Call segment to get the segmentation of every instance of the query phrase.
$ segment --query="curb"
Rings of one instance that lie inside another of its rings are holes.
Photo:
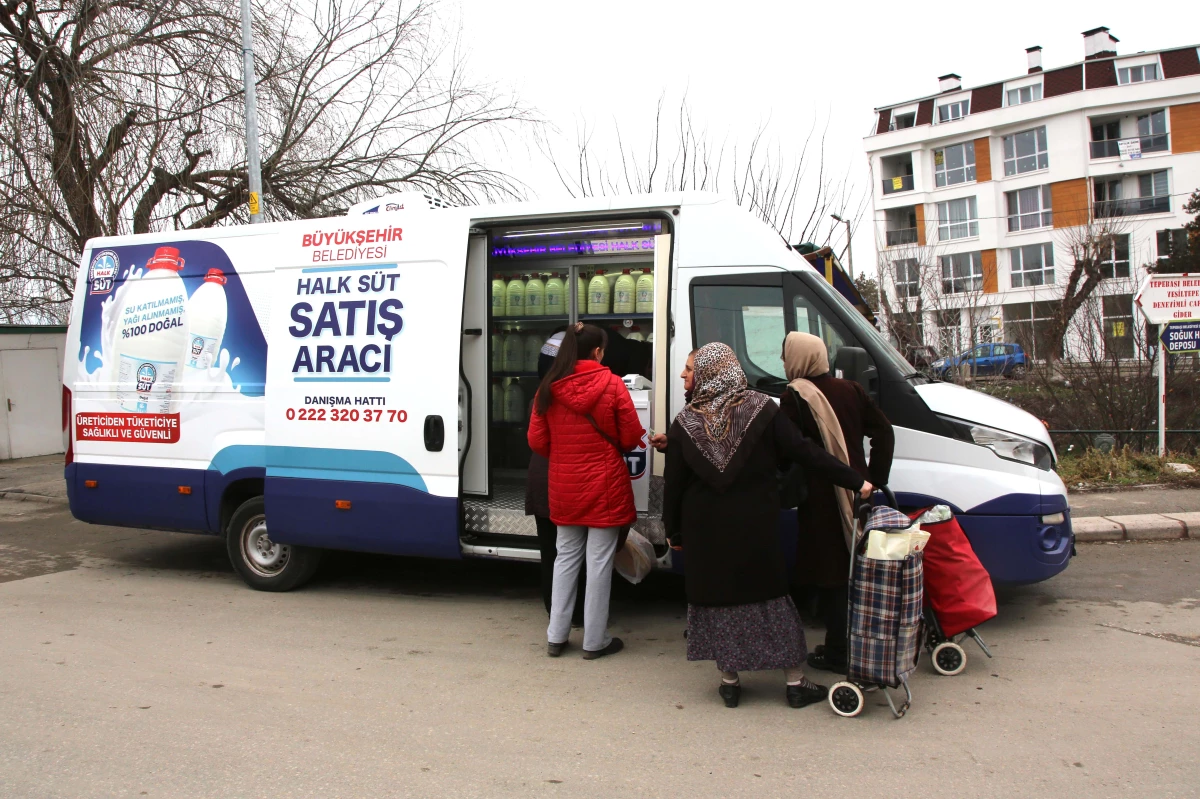
[[[1200,538],[1200,512],[1184,512],[1180,513],[1128,515],[1085,517],[1071,520],[1076,541],[1081,543],[1132,540],[1174,540],[1190,538]]]
[[[23,501],[36,502],[44,504],[59,505],[67,505],[68,501],[66,497],[54,497],[27,493],[19,491],[0,491],[0,498],[16,501]]]

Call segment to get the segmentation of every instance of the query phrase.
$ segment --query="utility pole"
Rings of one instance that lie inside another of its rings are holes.
[[[851,228],[850,221],[841,217],[837,214],[831,214],[831,217],[838,222],[845,224],[847,232],[847,253],[850,281],[854,282],[854,272],[851,243]]]
[[[246,140],[250,217],[251,223],[260,223],[266,220],[261,211],[261,173],[258,131],[252,33],[250,0],[241,0],[243,55],[243,68],[245,103]]]

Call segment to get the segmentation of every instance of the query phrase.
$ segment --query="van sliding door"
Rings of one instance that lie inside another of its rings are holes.
[[[460,558],[458,539],[460,466],[458,440],[460,365],[464,290],[468,237],[467,217],[452,209],[309,221],[289,228],[277,258],[268,353],[266,401],[266,514],[273,541],[374,552]]]

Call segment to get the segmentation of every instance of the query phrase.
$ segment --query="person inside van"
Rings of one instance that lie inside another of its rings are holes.
[[[887,485],[896,441],[890,422],[859,383],[831,376],[826,345],[819,336],[793,331],[784,338],[783,359],[790,390],[781,398],[780,409],[808,439],[820,443],[826,451],[874,485]],[[853,493],[842,489],[825,473],[817,470],[806,472],[807,500],[798,510],[798,533],[796,563],[793,575],[793,598],[799,605],[801,596],[815,588],[819,614],[826,627],[825,643],[808,655],[807,663],[814,668],[845,673],[847,664],[847,629],[848,575],[854,531]],[[865,458],[863,437],[870,439],[870,464]]]
[[[629,393],[620,377],[601,365],[608,336],[600,327],[579,323],[567,329],[552,367],[538,387],[528,433],[530,449],[549,459],[549,516],[557,526],[557,556],[554,569],[550,621],[547,629],[548,655],[557,658],[567,645],[579,571],[586,559],[587,594],[584,609],[583,659],[593,659],[621,651],[624,642],[608,635],[607,625],[613,561],[621,530],[637,519],[632,484],[623,454],[635,448],[645,434]]]
[[[767,395],[749,389],[743,369],[731,347],[721,343],[709,343],[694,354],[694,381],[691,400],[675,419],[668,432],[663,519],[670,545],[683,548],[688,615],[687,659],[715,660],[722,677],[718,692],[728,707],[737,707],[740,697],[739,671],[781,669],[785,671],[787,703],[798,708],[825,699],[829,690],[806,679],[802,671],[807,649],[800,617],[789,593],[787,569],[778,530],[779,501],[776,471],[780,460],[794,460],[840,486],[869,497],[874,487],[849,467],[802,436]]]

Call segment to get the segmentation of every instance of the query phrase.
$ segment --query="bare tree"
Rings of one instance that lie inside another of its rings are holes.
[[[656,192],[701,191],[727,193],[772,227],[788,243],[833,242],[841,260],[846,248],[845,226],[830,219],[831,212],[851,220],[852,231],[862,221],[870,196],[852,180],[850,167],[843,172],[830,171],[825,159],[825,146],[828,124],[819,128],[815,120],[803,141],[793,146],[770,138],[767,125],[760,125],[747,142],[730,141],[729,134],[715,134],[697,121],[685,96],[667,119],[665,95],[659,99],[645,145],[633,144],[615,119],[611,141],[597,142],[595,129],[584,122],[577,131],[574,150],[568,158],[547,147],[547,154],[564,188],[574,197],[605,196]]]
[[[0,96],[6,113],[0,121],[0,256],[0,299],[9,318],[64,318],[71,295],[76,261],[86,241],[96,236],[247,221],[247,194],[238,5],[185,0],[0,0]],[[335,215],[360,198],[407,188],[438,192],[452,201],[519,194],[516,180],[480,162],[479,142],[533,120],[530,112],[496,87],[470,81],[452,35],[446,37],[430,2],[382,0],[257,0],[254,14],[265,208],[270,219]]]

